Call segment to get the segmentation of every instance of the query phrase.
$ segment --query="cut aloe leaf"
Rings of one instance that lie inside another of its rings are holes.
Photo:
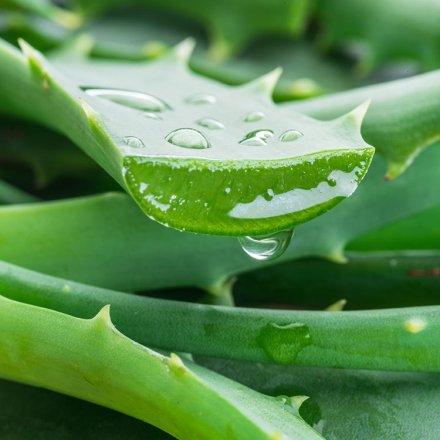
[[[279,401],[255,392],[176,355],[165,356],[131,340],[119,332],[110,321],[110,310],[107,305],[94,318],[85,320],[49,310],[9,300],[0,295],[0,377],[50,389],[103,405],[148,422],[166,431],[180,439],[222,440],[226,438],[236,438],[254,440],[270,440],[288,438],[303,440],[313,440],[323,438],[300,418],[296,407],[290,410]]]
[[[329,122],[320,122],[278,107],[271,101],[271,93],[279,75],[278,70],[242,87],[228,87],[196,75],[189,70],[186,64],[192,44],[187,41],[176,48],[172,56],[150,63],[120,63],[88,60],[75,53],[69,58],[65,52],[55,63],[57,70],[23,41],[24,56],[5,43],[1,45],[0,56],[3,60],[0,73],[7,80],[0,87],[1,100],[0,111],[35,120],[63,132],[82,148],[127,189],[145,213],[156,221],[176,229],[223,235],[258,235],[289,229],[328,210],[353,193],[368,169],[374,149],[363,141],[360,135],[360,125],[367,106],[362,105],[346,115]]]

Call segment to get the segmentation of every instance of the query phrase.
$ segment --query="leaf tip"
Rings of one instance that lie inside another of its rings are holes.
[[[349,123],[353,125],[360,131],[362,123],[368,110],[371,103],[371,99],[368,99],[342,117],[344,121]]]
[[[283,71],[282,67],[278,67],[270,72],[256,79],[245,85],[246,90],[255,90],[259,92],[263,92],[271,97],[276,86]]]
[[[347,303],[347,300],[345,299],[341,299],[331,304],[324,309],[326,311],[334,312],[338,312],[343,311]]]
[[[186,65],[188,64],[194,50],[196,42],[194,38],[190,37],[177,44],[173,49],[172,52],[174,58],[180,63]]]
[[[342,249],[336,249],[324,256],[330,261],[339,264],[346,264],[348,261],[347,257],[344,254],[344,250]]]
[[[291,404],[297,408],[299,410],[301,406],[305,401],[309,399],[309,396],[303,395],[299,395],[295,396],[292,396],[290,400],[291,400]]]
[[[45,61],[43,55],[23,39],[19,37],[18,42],[19,46],[23,54],[26,59],[32,74],[39,78],[44,89],[49,89],[49,75],[45,66]]]

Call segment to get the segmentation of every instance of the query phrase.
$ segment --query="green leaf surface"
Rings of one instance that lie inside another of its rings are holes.
[[[299,115],[294,119],[286,117],[271,101],[270,94],[277,77],[276,72],[240,88],[229,88],[195,75],[183,64],[173,57],[145,64],[81,61],[74,57],[69,63],[64,55],[57,65],[70,77],[69,81],[57,72],[36,52],[24,43],[25,57],[4,44],[2,70],[9,84],[0,90],[3,98],[0,110],[6,113],[36,120],[64,132],[106,169],[120,184],[126,187],[147,215],[156,220],[177,229],[228,235],[258,235],[290,228],[324,212],[351,194],[367,170],[374,150],[360,138],[359,130],[365,106],[331,122],[322,123]],[[23,104],[20,94],[10,91],[18,89],[34,102],[32,107]],[[188,42],[176,49],[176,57],[186,56]],[[53,109],[58,109],[56,118],[52,118]]]
[[[79,284],[34,273],[3,263],[1,265],[0,292],[12,299],[56,310],[83,318],[93,316],[104,304],[111,304],[115,325],[135,340],[143,344],[168,350],[257,362],[318,366],[409,371],[440,371],[440,358],[436,346],[440,331],[437,319],[440,307],[424,307],[350,312],[282,311],[237,308],[184,303],[136,296]]]
[[[0,377],[48,388],[106,406],[153,424],[181,439],[223,439],[227,438],[260,439],[294,438],[308,440],[322,438],[294,412],[283,406],[281,402],[248,389],[176,355],[164,356],[134,342],[117,331],[111,322],[108,307],[103,308],[93,319],[85,320],[0,297],[0,328],[2,336],[0,343]]]

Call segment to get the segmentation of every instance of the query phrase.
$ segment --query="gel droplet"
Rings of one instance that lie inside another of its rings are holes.
[[[132,108],[149,112],[161,112],[171,108],[169,105],[159,98],[145,93],[116,89],[94,88],[82,88],[88,95],[103,98],[116,103]]]
[[[255,130],[248,133],[239,143],[243,145],[256,146],[263,146],[267,145],[267,141],[269,138],[273,136],[273,131],[266,129],[262,129],[260,130]]]
[[[134,136],[127,136],[123,138],[126,145],[127,145],[134,148],[142,148],[145,146],[142,140]]]
[[[303,133],[299,132],[301,131],[293,130],[288,130],[286,131],[280,135],[279,139],[283,142],[287,142],[294,141],[302,137],[303,137]]]
[[[196,123],[201,126],[212,130],[218,129],[222,129],[225,127],[224,126],[221,122],[216,120],[217,119],[209,118],[202,118],[198,120],[197,119]]]
[[[181,128],[173,131],[166,136],[166,140],[170,143],[177,146],[185,148],[198,149],[203,149],[211,147],[208,140],[204,137],[202,133],[194,129],[188,128]]]
[[[254,237],[249,236],[239,237],[238,240],[244,252],[252,258],[257,260],[264,261],[274,259],[282,255],[287,248],[293,235],[293,230],[285,230],[269,235]]]
[[[308,326],[303,323],[294,322],[289,324],[283,325],[275,323],[270,323],[263,327],[257,339],[258,343],[270,360],[279,364],[288,365],[295,361],[296,358],[303,348],[311,344],[311,339]]]
[[[198,105],[205,104],[212,104],[216,103],[217,100],[215,96],[208,94],[197,94],[190,96],[184,100],[186,103]]]
[[[152,112],[145,112],[144,111],[143,116],[148,118],[151,119],[158,120],[162,120],[162,117],[156,113]]]
[[[260,120],[264,118],[264,113],[262,112],[250,112],[243,115],[242,120],[245,122],[255,122]]]

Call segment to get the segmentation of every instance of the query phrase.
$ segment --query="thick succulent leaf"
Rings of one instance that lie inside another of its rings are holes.
[[[253,366],[225,361],[204,359],[204,364],[266,393],[275,395],[306,394],[312,396],[301,405],[300,414],[328,439],[335,440],[355,438],[361,440],[381,440],[385,438],[404,440],[413,440],[415,436],[429,440],[436,440],[440,427],[437,415],[440,392],[439,376],[435,374],[395,373],[303,368],[297,367]],[[23,439],[30,430],[38,437],[73,440],[107,435],[113,439],[135,440],[142,436],[156,440],[170,440],[170,436],[146,424],[88,403],[44,390],[10,382],[0,381],[0,400],[9,403],[2,408],[0,433],[5,438]]]
[[[392,225],[387,225],[378,229],[356,238],[347,247],[348,250],[361,251],[390,251],[419,250],[434,251],[440,249],[440,237],[438,225],[440,224],[440,204],[429,209],[404,219]]]
[[[123,290],[145,290],[163,287],[186,286],[213,287],[233,275],[263,266],[244,255],[237,241],[231,238],[186,234],[165,228],[154,222],[147,221],[128,197],[120,194],[99,196],[58,202],[6,207],[0,209],[0,259],[38,271],[94,285]],[[344,262],[344,247],[356,238],[376,229],[440,205],[440,194],[438,190],[438,168],[440,161],[440,148],[430,148],[399,180],[383,181],[384,163],[377,156],[364,183],[352,198],[322,217],[299,227],[292,244],[277,261],[281,262],[305,257],[318,256]]]
[[[380,440],[387,439],[410,440],[417,438],[436,440],[440,429],[438,414],[438,407],[440,403],[440,378],[438,374],[424,374],[342,370],[334,369],[322,369],[241,364],[236,362],[211,359],[204,359],[203,364],[262,392],[274,395],[304,394],[310,396],[300,409],[300,414],[329,440],[353,439],[360,440]]]
[[[175,354],[164,356],[136,343],[118,332],[111,322],[108,307],[104,307],[93,319],[85,320],[0,297],[0,326],[2,337],[0,343],[0,377],[55,390],[112,408],[155,425],[181,439],[224,439],[229,437],[247,439],[275,439],[292,438],[309,440],[322,438],[293,411],[289,411],[280,401],[259,394],[181,358]]]
[[[385,157],[388,163],[387,178],[395,178],[405,171],[423,149],[431,145],[440,139],[440,70],[430,73],[390,82],[300,102],[286,104],[287,107],[319,118],[333,118],[367,99],[372,99],[371,107],[362,126],[362,133],[366,140],[377,148],[378,153]]]
[[[1,263],[0,291],[9,298],[83,317],[93,316],[104,304],[111,304],[116,326],[135,340],[143,344],[174,351],[259,362],[352,368],[416,371],[440,371],[440,357],[436,346],[440,331],[438,320],[439,307],[426,307],[365,311],[342,312],[314,311],[281,311],[213,306],[162,300],[104,290],[45,276]]]
[[[40,55],[23,42],[24,56],[3,43],[1,71],[7,80],[1,90],[1,111],[39,121],[62,131],[85,150],[128,190],[147,215],[160,222],[181,230],[229,235],[257,235],[293,227],[314,217],[331,208],[354,191],[368,168],[374,150],[360,137],[360,123],[366,109],[365,105],[331,122],[319,122],[300,115],[293,117],[273,104],[270,94],[277,77],[277,71],[241,88],[230,88],[194,75],[178,57],[187,57],[188,42],[176,49],[175,56],[147,64],[140,64],[82,61],[74,56],[69,63],[64,55],[57,65],[70,79],[59,74]],[[24,100],[34,102],[30,107]]]
[[[323,28],[322,43],[326,45],[336,45],[355,46],[361,55],[361,66],[363,70],[368,70],[393,59],[406,60],[411,59],[417,61],[423,69],[428,70],[439,67],[440,61],[440,29],[438,25],[440,18],[440,6],[437,0],[423,0],[416,2],[409,0],[354,0],[348,3],[343,0],[319,0],[317,12]]]
[[[92,15],[127,5],[146,6],[154,10],[172,11],[184,17],[190,18],[202,25],[208,32],[212,40],[211,56],[215,59],[221,59],[240,50],[251,40],[269,35],[287,35],[294,36],[302,32],[306,24],[309,10],[309,0],[276,0],[268,3],[262,0],[255,1],[249,0],[237,2],[233,0],[224,1],[220,3],[214,1],[194,0],[187,2],[177,0],[157,1],[159,0],[140,1],[102,0],[91,2],[76,0],[75,5],[83,15]]]

